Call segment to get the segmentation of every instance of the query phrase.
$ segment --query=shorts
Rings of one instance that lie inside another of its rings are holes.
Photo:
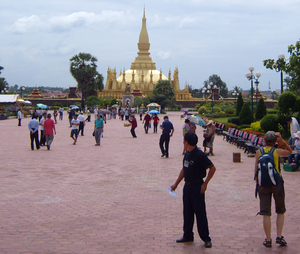
[[[76,139],[78,136],[78,129],[72,129],[71,132],[70,138],[71,136],[73,139],[74,134]]]
[[[272,193],[275,201],[275,209],[277,214],[283,214],[286,212],[285,201],[284,183],[283,181],[277,185],[273,187],[258,187],[258,192],[260,200],[260,210],[259,214],[262,215],[266,215],[271,216],[271,205]]]

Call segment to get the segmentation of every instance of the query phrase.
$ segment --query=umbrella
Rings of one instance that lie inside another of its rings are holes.
[[[32,102],[27,100],[25,100],[25,105],[32,105]]]
[[[152,114],[158,114],[160,112],[156,110],[150,110],[149,113]]]
[[[204,120],[200,117],[194,116],[192,116],[189,118],[190,122],[194,123],[198,125],[205,126],[206,124]]]
[[[36,106],[42,109],[48,109],[50,108],[46,105],[41,103],[37,103],[39,104],[36,104]]]
[[[71,105],[68,107],[72,108],[77,106],[76,105]]]
[[[111,111],[106,109],[101,109],[100,108],[99,113],[107,114],[111,114]]]
[[[189,110],[187,109],[181,109],[182,112],[189,112]]]
[[[72,110],[75,109],[79,109],[79,107],[78,106],[74,106],[73,105]]]

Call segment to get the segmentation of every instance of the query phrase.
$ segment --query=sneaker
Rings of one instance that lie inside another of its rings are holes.
[[[287,244],[287,243],[282,235],[281,237],[277,237],[276,239],[276,243],[279,244],[281,245],[279,246],[286,246]]]
[[[267,240],[266,238],[265,241],[263,243],[264,246],[268,248],[271,248],[272,246],[272,240],[268,241]]]

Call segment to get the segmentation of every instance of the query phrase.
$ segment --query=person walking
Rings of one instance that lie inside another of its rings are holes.
[[[57,119],[58,113],[56,109],[55,108],[53,113],[55,124],[57,124]]]
[[[69,115],[68,116],[70,127],[71,128],[72,127],[71,122],[73,119],[73,115],[75,114],[75,110],[74,112],[71,108],[68,113]]]
[[[95,146],[100,146],[101,137],[102,131],[104,127],[104,122],[102,116],[103,115],[98,114],[97,117],[94,122],[94,131],[95,139],[96,143]]]
[[[171,138],[174,132],[174,128],[173,125],[169,120],[168,116],[164,116],[164,120],[161,126],[160,127],[162,130],[162,132],[159,143],[162,154],[161,157],[164,157],[164,155],[167,159],[169,156],[169,148],[170,136]]]
[[[64,111],[63,107],[60,107],[59,110],[59,119],[62,120],[63,120],[63,111]]]
[[[22,115],[21,110],[20,108],[17,113],[18,125],[19,126],[21,126]]]
[[[131,114],[130,117],[131,118],[127,120],[131,123],[131,128],[130,130],[133,138],[137,138],[135,131],[135,129],[137,126],[137,122],[134,114]]]
[[[84,136],[85,119],[82,112],[80,112],[80,115],[78,117],[79,123],[80,121],[79,128],[79,134],[81,131],[81,136]]]
[[[277,234],[276,243],[284,247],[287,243],[282,235],[282,233],[284,222],[284,213],[286,212],[285,201],[284,183],[281,174],[279,166],[279,160],[280,156],[287,156],[291,154],[292,150],[289,144],[283,140],[279,132],[269,131],[264,136],[265,145],[266,146],[257,150],[255,160],[254,178],[257,184],[257,191],[259,195],[260,203],[260,211],[258,214],[263,216],[263,227],[265,232],[266,238],[262,245],[268,248],[272,247],[271,230],[271,198],[274,197],[277,216],[276,224],[277,228]],[[277,148],[276,143],[278,142],[282,143],[285,149]],[[270,157],[269,161],[263,161],[262,157]],[[267,164],[267,168],[263,166]]]
[[[156,113],[155,113],[153,117],[153,133],[157,133],[157,127],[159,123],[159,119],[160,120]]]
[[[80,123],[78,119],[76,118],[78,117],[77,114],[74,114],[73,118],[71,122],[71,129],[72,127],[70,137],[72,138],[74,142],[73,141],[73,145],[76,145],[78,136],[78,130]],[[75,135],[75,139],[74,137]]]
[[[44,123],[46,119],[46,113],[44,113],[46,112],[42,113],[42,117],[39,123],[40,127],[40,146],[45,146],[46,138],[45,139],[44,128]]]
[[[29,121],[28,126],[28,127],[30,131],[31,149],[32,150],[34,150],[34,140],[35,142],[36,148],[37,150],[40,149],[39,143],[38,132],[39,125],[38,116],[36,115],[34,115],[32,119]]]
[[[47,150],[50,150],[51,145],[54,139],[54,134],[56,135],[55,123],[54,122],[51,118],[51,114],[47,114],[47,118],[44,123],[44,133],[47,145]]]
[[[140,121],[142,121],[143,111],[143,109],[141,107],[139,110]]]
[[[183,190],[183,216],[184,222],[183,229],[184,233],[182,238],[176,240],[177,243],[194,242],[193,224],[194,226],[194,217],[196,214],[198,233],[200,237],[204,242],[205,248],[212,248],[212,243],[209,234],[208,222],[206,213],[205,194],[209,181],[211,180],[216,170],[214,165],[203,151],[202,151],[197,147],[198,139],[197,135],[193,132],[185,133],[184,140],[184,144],[187,151],[183,160],[183,166],[176,181],[171,187],[171,191],[175,191],[179,183],[184,179],[185,183]],[[209,167],[209,170],[206,178],[206,171]]]
[[[148,134],[149,127],[151,123],[151,117],[148,112],[149,111],[147,111],[144,117],[142,124],[144,124],[145,133]]]

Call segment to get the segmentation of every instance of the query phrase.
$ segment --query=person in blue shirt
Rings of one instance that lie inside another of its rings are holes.
[[[32,150],[34,150],[34,140],[35,142],[36,148],[37,150],[40,149],[39,143],[38,132],[39,125],[39,121],[37,120],[38,116],[37,114],[34,114],[32,118],[33,119],[29,121],[28,126],[28,127],[30,131],[31,149]]]
[[[94,122],[94,131],[95,139],[96,143],[95,146],[100,146],[101,133],[102,133],[104,125],[103,117],[98,112],[97,117]]]
[[[159,143],[162,154],[161,157],[164,157],[164,155],[167,159],[169,156],[169,146],[170,136],[171,138],[174,132],[174,128],[173,125],[169,120],[168,116],[164,116],[164,120],[161,126],[160,127],[162,130],[162,132]]]

